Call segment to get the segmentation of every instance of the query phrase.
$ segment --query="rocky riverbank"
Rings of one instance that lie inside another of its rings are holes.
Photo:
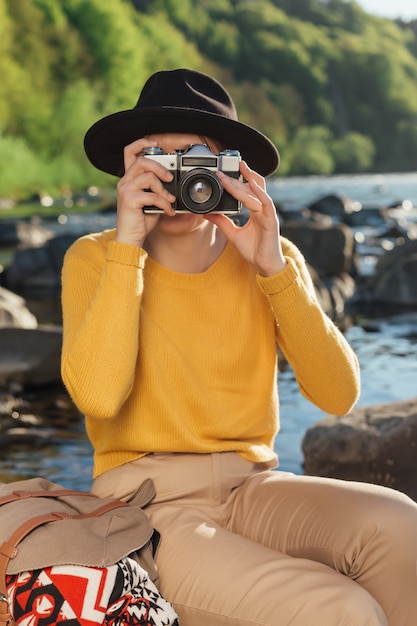
[[[63,231],[55,224],[53,229],[34,220],[1,221],[0,250],[12,247],[13,252],[0,277],[0,434],[4,445],[10,442],[47,440],[65,433],[64,422],[68,423],[68,432],[80,436],[79,425],[83,419],[71,403],[60,382],[60,349],[62,338],[60,303],[60,275],[64,254],[73,241],[85,232],[91,232],[91,223],[80,221],[72,232],[61,215],[61,223],[67,225]],[[299,246],[307,259],[318,297],[325,311],[343,328],[348,327],[352,317],[364,311],[417,310],[417,238],[415,221],[395,220],[395,209],[359,211],[353,201],[333,195],[322,198],[301,211],[287,213],[278,207],[282,232]],[[417,489],[413,486],[414,450],[417,440],[416,400],[411,400],[401,405],[378,405],[354,411],[348,416],[327,419],[308,430],[303,443],[305,472],[377,482],[403,490],[417,498]],[[114,207],[105,211],[110,224],[114,216]],[[370,269],[367,260],[372,256],[373,262]],[[59,422],[56,414],[61,410]]]

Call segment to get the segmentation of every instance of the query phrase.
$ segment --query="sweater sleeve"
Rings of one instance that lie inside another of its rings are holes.
[[[65,255],[62,273],[63,342],[61,369],[63,381],[80,411],[94,418],[111,418],[117,415],[130,392],[133,382],[138,349],[139,315],[143,286],[143,270],[146,254],[142,249],[103,238],[88,236],[77,240]]]
[[[343,335],[322,309],[316,298],[312,281],[302,254],[294,244],[284,238],[283,249],[287,262],[287,267],[277,275],[270,277],[257,277],[258,283],[266,295],[273,310],[277,326],[277,341],[285,357],[293,369],[302,394],[310,401],[324,411],[336,415],[346,414],[357,401],[360,391],[360,375],[357,357]]]

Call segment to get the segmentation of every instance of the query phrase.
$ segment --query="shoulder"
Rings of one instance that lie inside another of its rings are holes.
[[[89,259],[105,257],[109,243],[115,239],[115,229],[106,230],[96,233],[85,235],[77,239],[67,250],[66,257],[75,257]]]

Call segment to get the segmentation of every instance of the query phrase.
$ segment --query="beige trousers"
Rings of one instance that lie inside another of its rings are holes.
[[[158,495],[147,510],[154,526],[161,532],[162,538],[157,554],[161,592],[175,607],[180,617],[180,626],[414,626],[417,622],[417,504],[400,492],[366,484],[295,475],[270,469],[264,465],[248,463],[236,453],[204,454],[153,454],[105,473],[94,482],[93,491],[99,495],[127,499],[145,478],[152,478]]]

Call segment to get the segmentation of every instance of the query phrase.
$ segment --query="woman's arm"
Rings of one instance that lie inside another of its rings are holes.
[[[358,363],[355,354],[342,334],[322,310],[316,298],[312,281],[302,254],[293,244],[281,237],[274,203],[266,191],[265,180],[242,161],[241,172],[247,184],[220,173],[223,186],[250,211],[249,219],[243,227],[236,226],[226,215],[213,215],[206,218],[217,224],[245,259],[254,266],[258,274],[258,281],[269,300],[275,316],[277,327],[277,339],[281,349],[294,370],[301,391],[305,397],[325,411],[334,414],[343,414],[349,411],[357,400],[360,389],[360,379]]]
[[[157,142],[142,137],[126,147],[124,151],[125,174],[117,184],[117,215],[115,232],[80,238],[67,253],[64,262],[62,276],[62,299],[64,334],[62,358],[62,377],[69,392],[80,410],[91,417],[110,418],[115,417],[131,391],[138,352],[140,307],[143,288],[143,269],[147,254],[142,248],[144,241],[159,219],[159,215],[144,214],[143,208],[150,203],[158,207],[169,216],[175,215],[171,204],[175,199],[162,184],[172,178],[172,174],[160,164],[143,156],[144,147],[157,146]]]
[[[111,418],[115,416],[126,399],[132,387],[138,349],[139,325],[139,313],[143,287],[142,272],[147,253],[138,247],[113,241],[109,233],[98,236],[89,236],[79,239],[68,251],[64,260],[62,276],[63,339],[62,362],[62,378],[75,403],[83,413],[99,418]]]
[[[287,240],[282,239],[283,250],[287,261],[287,267],[283,272],[268,278],[258,276],[258,282],[268,298],[275,315],[277,327],[277,338],[280,348],[293,369],[302,394],[310,401],[326,412],[337,415],[345,414],[351,409],[359,397],[360,389],[360,373],[357,358],[344,336],[322,309],[316,298],[311,277],[303,257],[297,247]]]

